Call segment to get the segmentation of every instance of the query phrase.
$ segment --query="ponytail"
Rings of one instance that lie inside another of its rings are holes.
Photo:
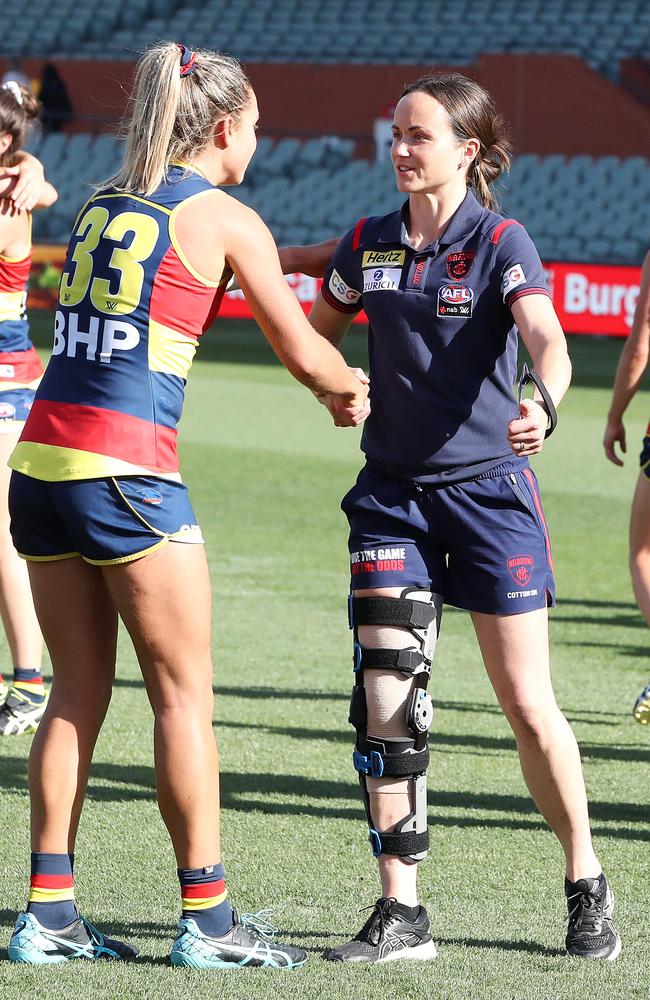
[[[219,121],[229,115],[237,119],[250,99],[251,86],[238,61],[224,54],[203,50],[192,52],[184,46],[169,41],[155,46],[146,51],[138,63],[132,98],[132,115],[127,127],[124,158],[121,168],[105,183],[120,191],[150,195],[159,186],[172,161],[188,161],[209,142]]]

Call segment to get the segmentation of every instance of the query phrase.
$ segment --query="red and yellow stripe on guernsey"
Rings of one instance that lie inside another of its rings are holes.
[[[48,481],[118,475],[147,471],[163,473],[177,473],[178,457],[176,451],[177,431],[118,411],[85,405],[36,400],[31,411],[30,418],[10,459],[10,467],[25,474]]]
[[[26,257],[18,259],[7,257],[0,253],[0,292],[4,293],[23,292],[26,286],[30,272],[32,255],[31,248]]]
[[[213,882],[182,886],[182,905],[183,911],[195,911],[208,909],[217,906],[227,898],[227,891],[224,878]]]
[[[44,371],[39,357],[33,346],[26,351],[6,352],[0,352],[0,382],[10,382],[12,388],[35,388]]]
[[[52,903],[74,899],[74,877],[70,874],[59,875],[51,874],[36,874],[31,876],[28,903]]]

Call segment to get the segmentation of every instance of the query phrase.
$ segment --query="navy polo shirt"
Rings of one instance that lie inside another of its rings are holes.
[[[364,309],[369,319],[369,352],[372,411],[364,426],[361,446],[369,461],[392,476],[442,484],[472,478],[508,460],[526,466],[526,460],[516,459],[507,442],[507,424],[519,414],[513,391],[517,361],[517,335],[510,308],[523,295],[549,293],[539,255],[523,226],[482,207],[470,190],[439,240],[416,251],[407,240],[408,201],[398,213],[365,219],[343,237],[325,275],[321,294],[329,305],[348,314]]]

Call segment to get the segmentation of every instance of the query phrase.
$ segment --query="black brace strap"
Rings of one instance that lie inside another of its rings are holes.
[[[530,369],[524,362],[519,383],[519,402],[522,399],[524,387],[531,382],[536,386],[542,398],[543,406],[547,413],[549,422],[545,435],[545,438],[549,437],[553,432],[557,426],[558,421],[557,410],[541,378],[535,371]]]
[[[436,619],[436,608],[430,604],[405,598],[363,597],[352,597],[352,613],[354,626],[365,625],[426,628]]]
[[[406,777],[422,774],[426,772],[429,764],[429,754],[428,747],[415,753],[382,754],[382,758],[384,766],[384,776],[393,778]]]
[[[373,834],[379,840],[382,854],[404,856],[416,855],[426,852],[429,847],[429,832],[427,830],[419,834],[412,831],[397,833],[381,833],[373,830],[369,839],[374,848]]]
[[[386,753],[379,750],[373,745],[361,743],[362,749],[355,749],[353,756],[353,763],[356,771],[360,774],[364,774],[376,778],[386,777],[391,778],[400,778],[416,776],[426,772],[429,762],[429,752],[427,747],[410,753]]]
[[[412,648],[394,649],[361,647],[360,664],[359,669],[392,669],[408,674],[413,674],[425,661],[421,652]]]

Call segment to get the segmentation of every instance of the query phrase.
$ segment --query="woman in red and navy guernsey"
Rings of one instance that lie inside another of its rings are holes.
[[[569,924],[566,945],[570,954],[612,960],[621,946],[611,920],[612,897],[592,847],[583,777],[575,737],[554,699],[549,668],[547,608],[555,600],[551,556],[538,487],[527,458],[540,452],[570,380],[571,369],[563,333],[552,305],[539,257],[523,226],[494,212],[490,184],[510,162],[503,124],[485,90],[460,74],[423,77],[406,88],[394,114],[392,158],[398,190],[408,196],[400,212],[361,220],[339,243],[310,318],[313,325],[338,347],[355,313],[364,308],[369,320],[371,407],[362,441],[367,463],[341,504],[350,522],[351,581],[350,624],[354,632],[354,688],[349,719],[358,731],[353,765],[359,774],[374,853],[378,857],[382,894],[366,924],[353,940],[334,949],[328,957],[337,961],[425,959],[436,955],[428,918],[418,899],[415,874],[428,849],[426,800],[427,732],[433,716],[428,684],[443,602],[469,611],[490,680],[515,734],[523,773],[535,803],[559,839],[565,853]],[[517,329],[534,363],[534,397],[515,400]],[[337,400],[322,399],[336,415]]]
[[[41,362],[30,340],[26,308],[27,285],[31,266],[31,207],[48,207],[57,199],[56,191],[44,178],[41,166],[21,150],[30,125],[39,113],[39,104],[28,88],[10,80],[0,87],[0,194],[7,210],[0,213],[0,612],[12,658],[13,675],[10,687],[0,676],[0,735],[9,736],[35,731],[45,709],[46,695],[41,671],[42,639],[34,609],[27,570],[24,562],[18,557],[11,538],[7,500],[10,473],[6,463],[17,441],[33,401],[35,389],[42,374]],[[33,197],[23,200],[21,192],[21,169],[34,165]]]
[[[154,712],[154,747],[158,802],[176,853],[183,911],[171,954],[172,964],[201,968],[256,966],[291,968],[307,960],[304,950],[272,940],[255,914],[238,916],[228,899],[220,852],[218,760],[212,725],[213,702],[210,645],[211,591],[201,532],[179,472],[176,435],[189,368],[202,335],[216,315],[228,281],[235,275],[273,349],[295,377],[316,392],[334,393],[352,426],[363,413],[368,390],[335,348],[313,331],[283,277],[277,250],[268,230],[256,214],[216,186],[240,184],[256,146],[257,102],[238,61],[221,54],[164,42],[147,51],[140,60],[124,162],[118,173],[82,207],[74,227],[61,281],[52,355],[14,456],[10,498],[14,543],[28,562],[37,613],[52,660],[55,684],[31,754],[32,874],[27,912],[19,915],[8,950],[11,960],[35,964],[105,956],[130,959],[136,949],[99,933],[75,910],[72,855],[94,745],[110,700],[119,614],[131,636]]]

